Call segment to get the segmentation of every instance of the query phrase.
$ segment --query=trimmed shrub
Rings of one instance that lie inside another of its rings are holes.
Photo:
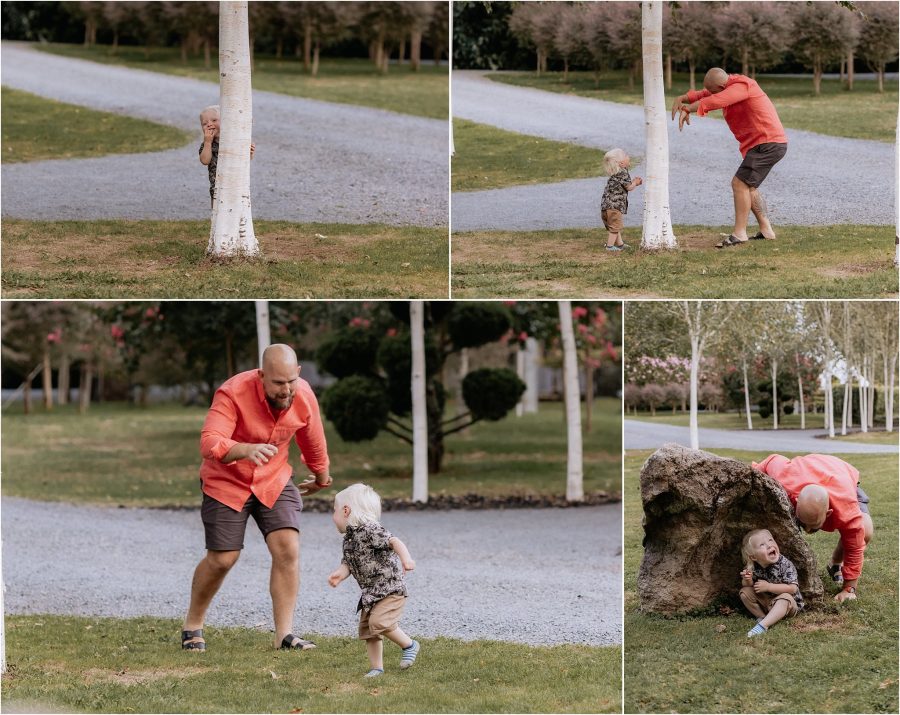
[[[380,430],[386,426],[390,407],[390,401],[383,381],[377,378],[359,375],[355,375],[340,380],[326,390],[321,401],[322,408],[326,418],[333,423],[340,437],[347,441],[358,441],[374,439]]]
[[[468,373],[462,381],[463,400],[475,418],[496,421],[502,419],[518,402],[526,388],[525,384],[512,370],[505,368],[483,368]]]

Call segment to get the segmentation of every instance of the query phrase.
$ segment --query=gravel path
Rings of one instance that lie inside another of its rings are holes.
[[[448,224],[448,122],[372,109],[257,91],[253,92],[255,158],[252,164],[253,210],[254,218],[300,222],[315,221],[403,225],[444,226]],[[197,137],[186,146],[168,151],[93,159],[59,160],[4,165],[2,175],[3,217],[42,219],[209,219],[208,176],[196,157],[201,140],[198,115],[201,108],[218,102],[218,87],[213,83],[50,55],[20,43],[2,43],[2,84],[57,100],[175,126],[193,132]]]
[[[383,523],[409,546],[418,568],[407,577],[410,599],[403,623],[412,635],[515,641],[531,644],[570,643],[601,645],[621,643],[621,506],[615,505],[566,509],[386,513]],[[143,615],[182,618],[187,605],[192,571],[203,553],[203,531],[199,512],[89,507],[2,498],[3,574],[7,589],[5,603],[8,614],[48,613],[127,617]],[[355,609],[359,592],[352,579],[333,591],[327,584],[327,576],[340,562],[340,539],[329,514],[306,513],[302,516],[301,589],[296,620],[297,632],[355,636]],[[268,588],[269,556],[254,524],[248,528],[244,553],[215,599],[208,618],[209,625],[272,628]]]
[[[833,137],[788,129],[789,152],[768,177],[763,188],[776,229],[778,225],[871,224],[891,225],[894,221],[894,147],[887,143]],[[454,116],[518,132],[600,149],[623,148],[635,157],[644,155],[644,120],[642,107],[614,103],[508,85],[487,79],[481,71],[453,71],[452,76],[452,110]],[[598,165],[598,178],[541,185],[452,194],[452,230],[524,230],[600,227],[599,202],[606,182]],[[734,220],[730,181],[741,160],[737,143],[724,121],[697,117],[682,133],[670,122],[670,198],[673,220],[678,224],[728,225]],[[643,210],[643,189],[632,192],[625,226],[641,226]],[[632,175],[643,175],[641,165],[633,166]]]
[[[730,430],[700,428],[699,433],[700,447],[704,449],[717,448],[737,449],[750,451],[823,453],[842,454],[899,454],[900,450],[897,445],[875,444],[823,439],[816,436],[828,433],[823,430]],[[684,445],[690,445],[690,431],[686,427],[626,419],[624,423],[624,449],[656,449],[668,442],[675,442]]]

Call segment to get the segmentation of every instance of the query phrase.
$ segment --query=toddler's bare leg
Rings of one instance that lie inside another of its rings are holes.
[[[620,233],[608,232],[608,239],[607,246],[614,246],[619,240]]]
[[[378,638],[371,638],[366,641],[367,647],[367,652],[371,668],[383,670],[383,641]]]
[[[767,205],[763,196],[757,188],[751,186],[750,191],[750,208],[758,223],[762,234],[768,239],[774,239],[776,236],[767,215]]]
[[[771,609],[768,614],[767,613],[760,623],[767,629],[785,617],[789,609],[789,605],[784,599],[779,599],[773,604]]]
[[[390,631],[381,634],[402,648],[406,648],[413,644],[413,640],[398,627]]]

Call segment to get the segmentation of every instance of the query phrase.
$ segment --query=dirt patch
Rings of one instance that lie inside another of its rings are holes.
[[[820,275],[830,278],[842,279],[847,278],[863,277],[880,270],[884,268],[884,262],[870,262],[861,264],[842,264],[837,266],[821,268],[816,272]]]
[[[100,683],[113,683],[128,686],[141,685],[169,678],[183,679],[206,673],[207,669],[186,667],[180,667],[176,669],[158,669],[136,670],[123,669],[119,671],[113,671],[93,668],[83,673],[84,682],[89,685]]]
[[[829,631],[840,631],[846,627],[846,620],[839,614],[820,613],[813,612],[808,614],[803,614],[790,623],[791,629],[800,632],[810,632],[826,630]]]

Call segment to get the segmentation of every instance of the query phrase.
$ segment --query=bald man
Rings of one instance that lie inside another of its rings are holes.
[[[205,531],[207,553],[194,572],[189,610],[183,624],[182,648],[196,653],[207,650],[202,630],[209,605],[242,551],[248,518],[254,517],[272,557],[270,583],[275,630],[275,647],[304,651],[316,645],[293,635],[293,617],[299,585],[299,520],[303,495],[331,486],[327,448],[317,400],[309,384],[299,377],[300,369],[294,349],[277,343],[264,350],[260,368],[234,375],[217,390],[201,432],[202,465],[200,470],[203,498],[201,515]],[[287,453],[294,438],[312,475],[296,487]]]
[[[858,580],[862,570],[865,548],[871,539],[874,529],[868,506],[869,498],[859,486],[859,473],[851,464],[831,455],[812,454],[791,459],[774,453],[758,464],[753,462],[752,467],[771,476],[783,486],[795,510],[795,520],[800,528],[810,534],[817,531],[840,532],[840,537],[827,570],[834,582],[844,587],[834,598],[839,602],[856,598]]]
[[[712,68],[705,74],[703,91],[689,91],[676,99],[672,109],[672,119],[679,112],[679,129],[690,122],[690,114],[695,113],[701,117],[714,110],[722,109],[725,120],[738,142],[743,160],[731,182],[735,212],[735,220],[732,235],[715,246],[720,249],[740,246],[750,240],[775,239],[776,235],[767,215],[767,207],[759,188],[774,165],[785,156],[787,149],[787,138],[773,103],[753,79],[739,74],[728,75],[722,68]],[[757,219],[760,231],[755,235],[748,238],[747,223],[751,210]]]

